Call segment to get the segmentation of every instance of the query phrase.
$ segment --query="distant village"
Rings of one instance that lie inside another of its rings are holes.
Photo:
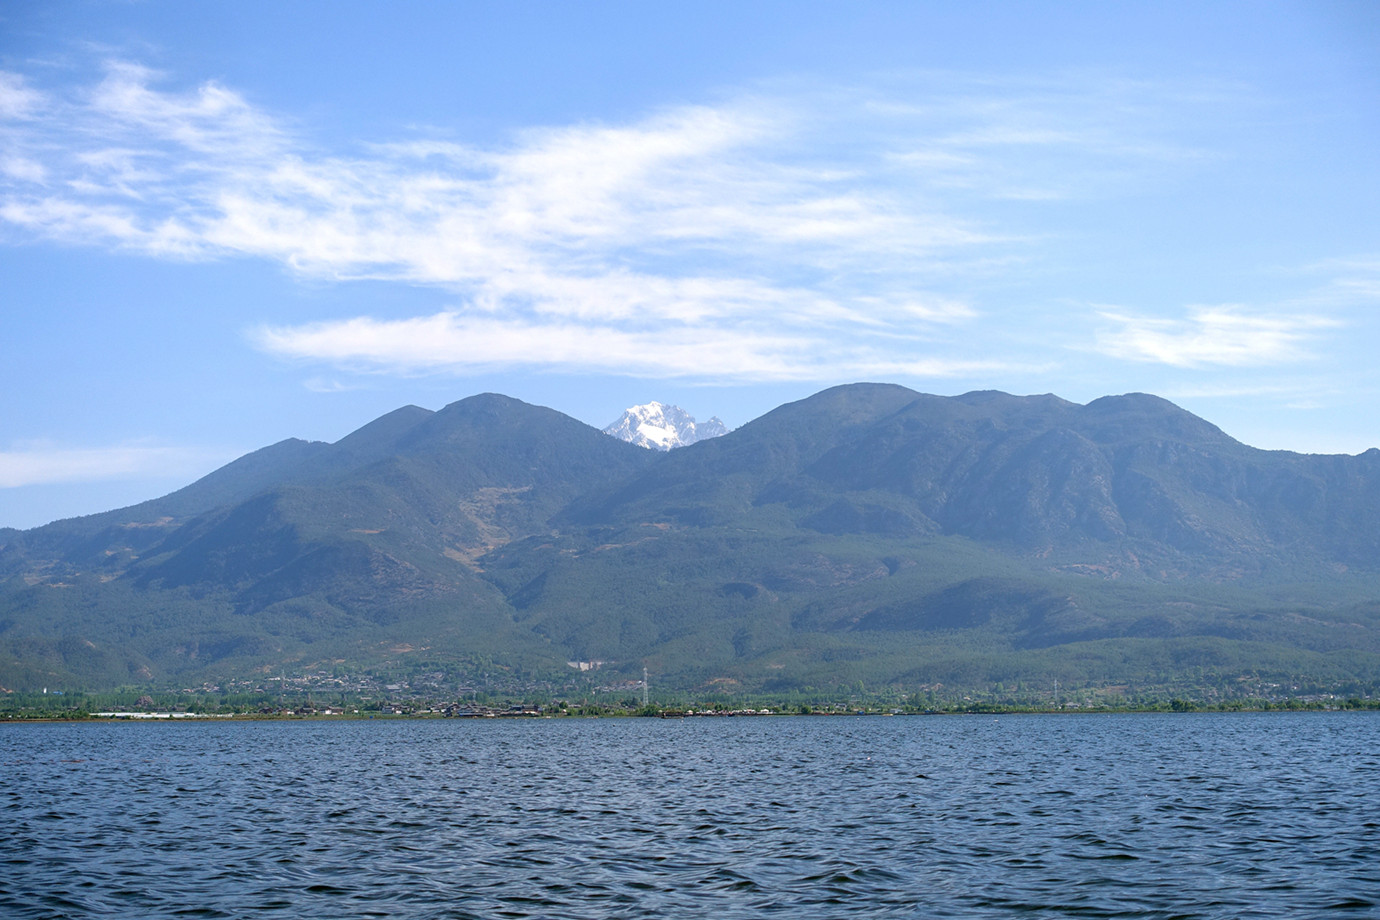
[[[45,687],[41,693],[18,694],[0,689],[0,718],[89,718],[136,721],[211,719],[372,718],[506,719],[629,716],[672,718],[754,717],[774,715],[882,715],[973,712],[1082,712],[1146,710],[1380,709],[1380,697],[1363,691],[1347,696],[1265,681],[1232,688],[1230,695],[1217,688],[1187,688],[1176,697],[1134,697],[1127,687],[1059,688],[1044,694],[1014,694],[999,687],[989,693],[955,692],[938,684],[919,686],[908,692],[888,691],[830,699],[823,694],[770,698],[712,688],[699,697],[686,693],[663,693],[649,699],[647,680],[598,679],[594,676],[606,662],[570,662],[578,675],[574,683],[533,685],[514,679],[505,684],[486,679],[480,687],[454,681],[438,670],[384,678],[375,675],[320,671],[291,676],[282,674],[189,686],[174,690],[91,694]]]

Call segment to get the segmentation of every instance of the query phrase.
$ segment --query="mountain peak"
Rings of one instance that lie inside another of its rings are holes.
[[[620,418],[603,429],[604,433],[642,447],[665,451],[728,433],[726,426],[716,416],[701,424],[678,406],[652,401],[627,409]]]

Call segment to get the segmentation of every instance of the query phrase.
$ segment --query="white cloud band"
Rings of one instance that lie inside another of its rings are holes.
[[[1102,310],[1100,315],[1112,325],[1098,333],[1098,345],[1105,354],[1124,359],[1188,368],[1210,365],[1229,366],[1259,366],[1290,362],[1309,357],[1308,342],[1320,330],[1340,325],[1335,319],[1313,314],[1258,314],[1233,306],[1196,308],[1186,320],[1155,318]]]
[[[512,367],[674,378],[714,378],[722,380],[765,380],[814,379],[822,370],[812,365],[812,356],[828,348],[826,341],[797,335],[760,332],[748,336],[728,329],[698,328],[671,337],[656,330],[630,330],[573,323],[535,323],[468,317],[452,311],[428,316],[386,321],[368,317],[299,326],[259,328],[253,335],[258,347],[282,357],[324,362],[365,371],[410,372],[437,370],[469,372]],[[893,374],[940,377],[990,368],[991,364],[952,360],[900,357],[873,349],[844,346],[833,351],[828,368],[862,376]]]

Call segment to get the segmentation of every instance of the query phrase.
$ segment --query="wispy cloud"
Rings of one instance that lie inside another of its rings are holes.
[[[1136,361],[1157,363],[1184,368],[1214,365],[1239,367],[1271,365],[1301,360],[1311,356],[1308,346],[1319,331],[1340,325],[1334,318],[1315,314],[1263,314],[1238,306],[1194,307],[1185,319],[1168,319],[1108,310],[1098,312],[1107,325],[1096,337],[1098,349],[1109,356]]]
[[[1303,272],[1326,276],[1326,283],[1308,295],[1307,301],[1371,307],[1380,299],[1380,255],[1369,254],[1357,256],[1324,260],[1303,267]]]
[[[0,119],[11,120],[27,119],[47,102],[43,94],[32,88],[21,74],[0,71]]]
[[[63,447],[50,444],[17,445],[0,452],[0,489],[45,484],[107,481],[155,476],[160,477],[177,476],[193,473],[224,457],[208,455],[205,451],[174,447],[126,444],[92,448]]]
[[[963,207],[964,196],[1040,203],[1122,181],[1132,169],[1172,163],[1188,155],[1144,114],[1155,109],[1153,87],[1084,80],[1014,87],[933,74],[906,88],[747,95],[720,104],[671,107],[635,122],[534,128],[488,148],[432,140],[360,144],[352,154],[324,154],[232,89],[215,83],[166,90],[167,78],[138,64],[115,61],[95,86],[58,96],[33,89],[20,75],[0,75],[0,112],[11,128],[0,158],[0,224],[13,234],[182,259],[249,257],[273,260],[308,278],[385,280],[440,287],[456,295],[454,309],[432,316],[347,318],[308,326],[273,324],[250,333],[257,346],[284,356],[401,372],[540,366],[665,376],[729,376],[758,379],[832,378],[870,368],[914,376],[942,375],[976,364],[934,355],[981,311],[963,297],[937,290],[936,280],[980,274],[1023,253],[1030,243]],[[1113,343],[1149,354],[1154,340],[1127,332]]]

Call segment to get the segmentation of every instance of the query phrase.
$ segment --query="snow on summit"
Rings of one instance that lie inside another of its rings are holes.
[[[665,451],[722,435],[729,431],[716,416],[701,424],[677,405],[667,406],[654,401],[627,409],[620,418],[603,429],[604,433],[643,447]]]

